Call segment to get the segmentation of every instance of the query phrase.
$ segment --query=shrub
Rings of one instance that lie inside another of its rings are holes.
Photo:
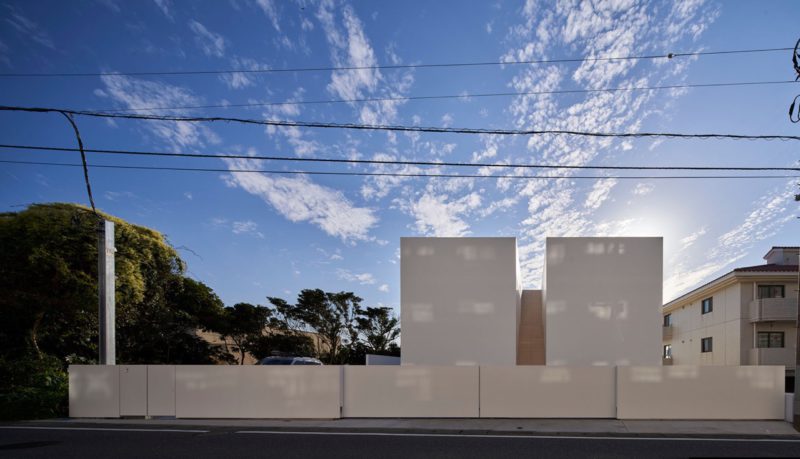
[[[46,355],[41,358],[33,356],[26,356],[16,359],[0,358],[0,420],[13,420],[64,417],[68,412],[68,375],[59,359]]]

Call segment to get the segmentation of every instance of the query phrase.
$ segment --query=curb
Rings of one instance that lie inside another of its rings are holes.
[[[800,434],[766,434],[720,433],[707,434],[699,433],[630,432],[576,431],[549,431],[517,429],[513,430],[473,429],[454,429],[407,427],[389,428],[318,426],[272,426],[238,425],[234,423],[226,425],[208,425],[201,423],[172,425],[168,423],[152,424],[148,422],[114,423],[93,422],[89,420],[76,421],[71,419],[58,419],[60,420],[41,421],[0,422],[0,426],[41,427],[65,427],[70,426],[87,428],[120,429],[130,428],[159,430],[165,428],[206,430],[210,433],[233,433],[237,431],[303,433],[314,432],[344,434],[408,434],[462,436],[537,437],[565,437],[642,438],[665,439],[675,438],[696,439],[776,440],[794,440],[800,442]],[[196,435],[205,435],[208,433],[199,433]]]

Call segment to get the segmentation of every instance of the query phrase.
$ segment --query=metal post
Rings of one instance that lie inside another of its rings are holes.
[[[112,221],[104,220],[99,223],[98,248],[98,283],[99,305],[99,364],[104,365],[115,365],[115,262],[114,225]]]

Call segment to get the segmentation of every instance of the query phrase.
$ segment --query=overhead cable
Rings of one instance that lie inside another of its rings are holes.
[[[283,127],[328,128],[338,129],[380,131],[471,134],[518,135],[529,136],[550,134],[605,138],[670,138],[693,139],[764,140],[800,141],[800,136],[783,134],[773,135],[755,135],[724,133],[701,133],[695,134],[660,132],[601,132],[560,129],[510,129],[466,128],[396,125],[375,125],[348,123],[239,118],[231,117],[200,117],[130,114],[116,114],[92,111],[86,111],[41,107],[0,106],[0,111],[16,111],[40,113],[65,112],[73,115],[111,119],[122,119],[187,122],[197,123],[202,122],[230,122],[244,124]]]
[[[439,162],[433,161],[391,160],[369,159],[295,157],[240,154],[215,154],[188,152],[164,152],[133,150],[105,149],[85,149],[86,152],[101,154],[166,157],[221,159],[266,160],[274,161],[332,163],[383,165],[410,166],[498,168],[589,170],[696,170],[719,171],[800,171],[800,167],[762,166],[609,166],[574,165],[548,164],[502,163]],[[0,149],[7,149],[41,151],[73,152],[78,150],[74,148],[64,147],[0,144]]]
[[[635,179],[639,180],[652,179],[773,179],[800,178],[800,175],[704,175],[660,176],[583,176],[561,175],[510,175],[446,174],[398,173],[362,172],[347,171],[343,172],[332,171],[283,170],[204,168],[170,167],[162,166],[146,166],[95,164],[91,164],[87,167],[94,168],[139,170],[164,171],[199,172],[254,173],[285,175],[316,175],[349,176],[398,177],[421,178],[456,178],[495,179],[525,179],[529,180],[572,179],[607,180],[616,180]],[[0,163],[32,165],[72,167],[80,167],[82,164],[70,163],[6,160],[0,160]]]
[[[717,83],[682,84],[670,85],[597,88],[589,89],[577,89],[517,92],[469,93],[442,95],[382,97],[376,97],[345,99],[325,99],[304,101],[300,100],[293,100],[264,102],[212,104],[200,105],[133,107],[121,109],[92,109],[89,111],[98,111],[106,113],[122,113],[142,111],[204,109],[219,108],[244,108],[278,106],[289,106],[352,103],[387,102],[398,102],[424,100],[460,99],[543,95],[557,95],[608,92],[617,92],[655,90],[665,90],[699,88],[711,88],[795,84],[800,84],[797,80],[788,80],[784,81],[760,81]]]
[[[327,66],[283,68],[227,69],[205,70],[152,71],[100,72],[10,72],[0,73],[0,77],[74,77],[123,76],[174,76],[197,75],[242,74],[260,74],[306,72],[380,70],[405,69],[438,68],[527,65],[632,60],[670,59],[684,57],[694,57],[720,55],[745,54],[765,53],[791,50],[793,48],[763,48],[759,49],[747,49],[712,51],[701,51],[638,55],[571,58],[537,59],[533,60],[510,60],[467,62],[372,65],[364,66]]]

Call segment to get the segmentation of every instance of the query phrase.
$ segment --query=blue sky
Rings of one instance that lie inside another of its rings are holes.
[[[90,174],[99,209],[163,232],[175,246],[183,246],[190,275],[212,286],[228,305],[241,301],[264,304],[266,295],[293,299],[302,288],[355,291],[370,305],[399,306],[399,238],[403,236],[518,236],[525,287],[539,288],[545,237],[592,235],[664,236],[666,300],[736,266],[758,264],[771,245],[797,245],[795,183],[786,179],[732,180],[551,180],[368,178],[92,169]],[[234,0],[211,2],[87,0],[75,2],[0,2],[0,71],[5,72],[123,72],[361,66],[634,55],[794,46],[798,2],[638,2],[630,0],[582,2],[411,2]],[[81,78],[7,78],[0,80],[1,104],[68,107],[78,109],[116,109],[458,94],[457,99],[150,111],[156,113],[406,125],[511,128],[553,128],[603,131],[725,132],[755,134],[798,133],[785,114],[798,85],[479,98],[469,94],[793,79],[789,52],[691,58],[449,68],[432,68],[178,76],[100,76]],[[796,166],[797,146],[788,142],[605,140],[558,136],[526,138],[448,134],[419,134],[132,121],[77,118],[86,147],[186,152],[231,153],[308,157],[592,165],[661,165]],[[81,169],[0,164],[0,205],[6,212],[32,202],[65,201],[87,203]],[[413,166],[297,165],[246,160],[117,157],[89,154],[90,163],[195,167],[418,172]],[[62,116],[0,112],[1,143],[74,146],[76,140]],[[77,153],[0,152],[0,159],[77,162]],[[466,172],[440,167],[436,172]]]

